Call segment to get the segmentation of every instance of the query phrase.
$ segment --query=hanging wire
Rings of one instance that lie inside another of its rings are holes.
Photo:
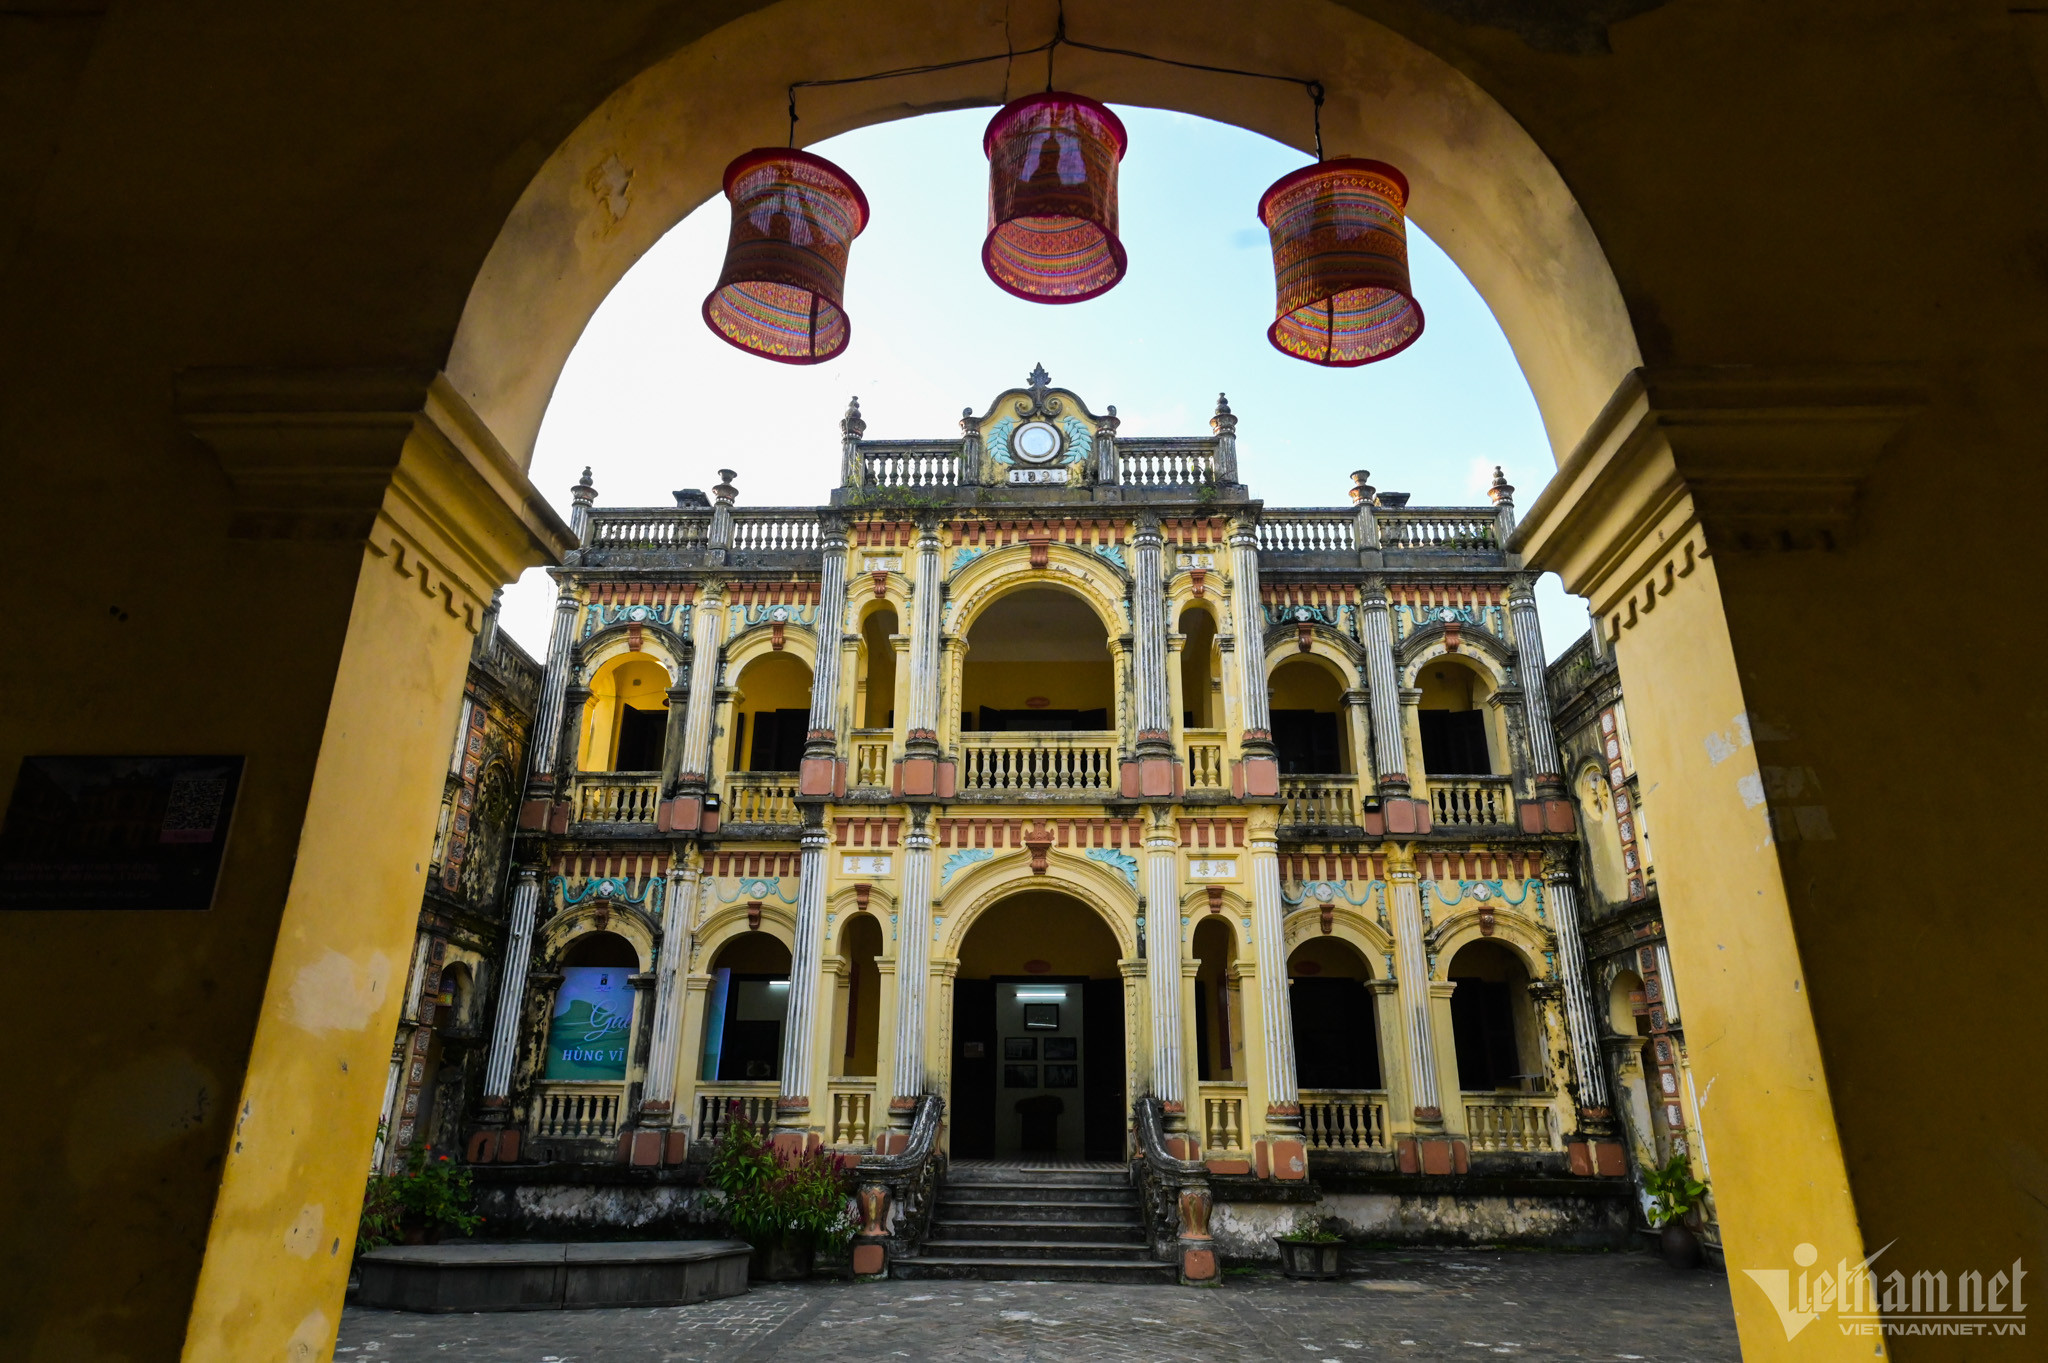
[[[793,148],[798,115],[796,92],[800,89],[823,88],[930,74],[996,62],[1006,62],[1004,90],[1006,104],[1010,86],[1010,71],[1017,57],[1047,54],[1046,92],[1053,91],[1054,50],[1061,46],[1209,73],[1275,81],[1301,86],[1312,100],[1315,157],[1319,163],[1324,159],[1321,114],[1327,91],[1321,80],[1269,72],[1184,61],[1135,50],[1088,43],[1067,36],[1063,0],[1057,13],[1055,35],[1045,42],[1028,48],[1016,49],[1011,38],[1008,5],[1005,11],[1005,51],[985,56],[922,65],[902,67],[849,77],[792,81],[788,86],[789,146]]]

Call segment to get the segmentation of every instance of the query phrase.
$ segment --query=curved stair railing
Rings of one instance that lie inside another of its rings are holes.
[[[917,1255],[928,1233],[947,1157],[936,1150],[943,1119],[944,1100],[936,1093],[919,1097],[904,1149],[885,1155],[863,1155],[855,1171],[862,1225],[854,1237],[853,1268],[857,1277],[885,1277],[892,1259]]]
[[[1206,1163],[1177,1157],[1168,1146],[1162,1107],[1156,1096],[1140,1097],[1133,1106],[1133,1129],[1138,1152],[1130,1167],[1154,1253],[1177,1261],[1183,1286],[1220,1286],[1219,1268],[1209,1224],[1213,1203]]]

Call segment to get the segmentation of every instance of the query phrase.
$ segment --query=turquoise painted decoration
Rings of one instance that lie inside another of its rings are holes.
[[[757,878],[740,877],[733,882],[736,887],[732,894],[724,894],[723,881],[719,881],[718,897],[722,903],[733,903],[742,898],[766,900],[772,897],[786,904],[793,905],[797,904],[797,895],[783,892],[779,877]]]
[[[1013,465],[1014,459],[1010,446],[1010,437],[1016,426],[1015,418],[1005,415],[988,431],[984,443],[989,457],[998,464],[1005,466]]]
[[[940,882],[942,890],[954,874],[974,864],[992,859],[994,855],[993,851],[988,849],[962,849],[952,853],[942,865]]]
[[[1094,435],[1092,427],[1075,415],[1069,415],[1061,422],[1061,427],[1067,437],[1068,463],[1084,462],[1092,452]]]
[[[982,555],[986,551],[981,548],[958,548],[955,552],[949,574],[956,574],[968,563]]]
[[[1122,547],[1117,545],[1097,545],[1092,547],[1092,552],[1101,557],[1113,563],[1121,570],[1128,573],[1130,568],[1123,554]]]
[[[1135,857],[1114,849],[1086,849],[1084,854],[1086,859],[1110,866],[1122,874],[1134,890],[1138,885],[1138,864]]]
[[[660,908],[662,877],[650,875],[637,893],[633,890],[631,880],[623,877],[597,877],[584,880],[578,889],[571,891],[566,877],[553,877],[552,886],[561,897],[564,908],[572,908],[590,900],[631,905],[658,913]]]

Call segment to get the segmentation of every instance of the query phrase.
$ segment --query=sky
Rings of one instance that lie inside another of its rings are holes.
[[[539,431],[530,477],[567,519],[569,488],[590,465],[601,506],[672,506],[674,488],[710,488],[719,468],[734,468],[741,506],[822,504],[839,475],[839,417],[858,394],[870,439],[956,438],[962,408],[980,411],[1039,364],[1097,412],[1115,403],[1125,436],[1204,435],[1220,391],[1239,417],[1239,477],[1270,507],[1347,505],[1351,470],[1365,468],[1380,490],[1411,492],[1415,505],[1483,505],[1494,465],[1504,466],[1519,507],[1530,506],[1555,467],[1532,394],[1490,309],[1447,256],[1410,224],[1411,281],[1427,322],[1422,339],[1395,358],[1352,370],[1327,369],[1282,355],[1265,339],[1274,304],[1270,246],[1256,209],[1265,188],[1308,158],[1259,134],[1175,112],[1116,106],[1130,136],[1120,175],[1120,231],[1130,268],[1116,288],[1089,302],[1051,307],[1014,298],[987,280],[978,255],[986,229],[987,170],[980,139],[991,110],[955,111],[877,125],[811,146],[857,179],[871,204],[870,223],[851,249],[845,300],[852,342],[837,359],[812,367],[791,366],[751,357],[712,335],[699,312],[719,270],[730,222],[727,201],[715,196],[672,229],[632,267],[598,309],[567,361]],[[540,568],[507,590],[501,624],[536,657],[543,657],[554,589]],[[1546,650],[1555,658],[1586,630],[1585,607],[1547,574],[1538,591]]]

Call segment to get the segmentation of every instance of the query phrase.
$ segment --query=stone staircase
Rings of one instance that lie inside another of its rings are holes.
[[[941,1184],[928,1237],[918,1257],[896,1259],[892,1271],[895,1278],[1174,1284],[1179,1279],[1176,1265],[1154,1259],[1146,1237],[1137,1196],[1124,1166],[1113,1164],[1040,1165],[965,1160],[952,1166]]]

